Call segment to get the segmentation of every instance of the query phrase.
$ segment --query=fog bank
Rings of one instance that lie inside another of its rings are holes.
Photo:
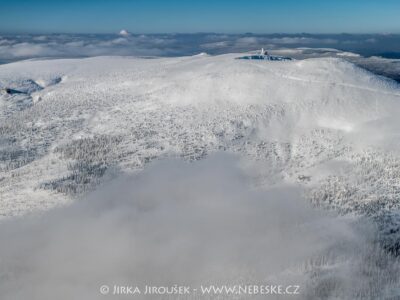
[[[297,284],[301,286],[300,295],[287,297],[291,299],[366,299],[395,293],[390,288],[398,283],[397,275],[400,270],[398,263],[374,244],[375,229],[365,221],[340,217],[311,208],[301,197],[301,190],[295,187],[283,186],[261,190],[253,188],[235,157],[217,155],[199,162],[189,163],[174,160],[155,164],[136,176],[123,176],[92,194],[88,198],[66,207],[53,210],[42,216],[8,221],[0,225],[0,238],[3,242],[0,248],[0,294],[2,299],[113,299],[119,297],[101,295],[98,288],[102,285],[171,285],[175,284],[197,286],[203,284]],[[124,297],[141,299],[141,295]]]

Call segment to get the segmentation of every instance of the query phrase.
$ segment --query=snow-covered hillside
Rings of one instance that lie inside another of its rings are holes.
[[[400,108],[400,89],[396,84],[367,72],[343,60],[330,58],[280,62],[235,60],[238,55],[231,54],[213,57],[204,55],[190,57],[149,59],[110,57],[19,62],[0,66],[0,86],[22,92],[10,95],[3,91],[0,97],[1,151],[0,187],[1,193],[0,211],[3,216],[15,216],[34,210],[41,210],[70,200],[95,186],[114,172],[139,170],[152,160],[167,157],[182,157],[188,160],[198,160],[215,151],[227,151],[242,154],[263,165],[251,174],[258,184],[285,181],[305,186],[312,202],[346,211],[363,211],[374,212],[398,207],[398,198],[400,194],[398,139],[399,125],[397,118]]]
[[[0,250],[0,293],[7,299],[36,299],[73,298],[98,299],[98,285],[119,280],[138,283],[191,284],[237,280],[246,282],[299,283],[303,291],[297,299],[373,299],[398,295],[399,252],[400,142],[400,87],[395,82],[375,75],[339,58],[318,58],[288,61],[238,60],[239,54],[213,56],[201,55],[176,58],[97,57],[93,58],[24,61],[0,66],[0,213],[3,218],[0,228],[0,238],[8,241]],[[75,204],[35,219],[25,217],[67,203]],[[175,159],[163,166],[154,162]],[[123,177],[112,186],[112,178]],[[25,216],[20,224],[15,216]],[[332,210],[345,216],[330,215]],[[302,203],[304,197],[313,208]]]

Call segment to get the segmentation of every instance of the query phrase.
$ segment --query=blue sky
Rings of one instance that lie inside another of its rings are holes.
[[[199,1],[179,0],[72,0],[65,1],[34,0],[0,0],[0,32],[11,33],[61,33],[112,33],[124,28],[136,33],[207,32],[242,33],[246,32],[263,33],[283,32],[288,33],[304,32],[317,33],[337,33],[341,32],[358,33],[400,33],[400,0],[394,0],[287,0],[265,1],[257,0],[203,0]]]

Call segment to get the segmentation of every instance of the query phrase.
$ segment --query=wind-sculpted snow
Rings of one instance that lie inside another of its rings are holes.
[[[395,118],[399,110],[400,91],[395,83],[385,80],[340,59],[314,59],[284,62],[252,61],[239,61],[234,59],[237,55],[212,56],[202,55],[193,57],[149,59],[106,57],[71,60],[27,61],[0,66],[0,88],[11,88],[25,92],[17,95],[1,94],[1,176],[0,187],[2,192],[1,211],[4,216],[16,215],[65,201],[95,187],[105,176],[118,170],[127,171],[140,170],[151,160],[169,157],[181,157],[188,160],[198,160],[215,151],[235,152],[260,162],[264,167],[254,171],[255,183],[296,182],[306,187],[312,200],[319,205],[333,207],[344,212],[356,211],[361,212],[397,208],[398,189],[398,123]],[[23,98],[27,105],[18,105]]]

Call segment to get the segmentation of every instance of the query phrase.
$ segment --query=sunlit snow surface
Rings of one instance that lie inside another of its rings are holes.
[[[378,231],[383,233],[383,244],[389,251],[398,252],[398,213],[400,192],[400,120],[400,88],[396,83],[368,72],[339,58],[320,58],[277,62],[265,61],[237,60],[238,54],[210,56],[204,54],[190,57],[145,59],[125,57],[105,57],[19,62],[0,66],[0,88],[10,88],[23,93],[9,94],[3,90],[0,95],[0,214],[5,218],[40,211],[71,202],[123,174],[137,173],[160,159],[176,158],[191,162],[205,159],[213,153],[232,153],[239,157],[243,169],[253,188],[270,188],[288,186],[298,189],[305,198],[316,207],[333,210],[347,216],[364,216],[377,221]],[[360,271],[387,281],[374,288],[373,293],[395,280],[389,275],[395,271],[380,266]],[[383,263],[380,252],[369,253],[369,245],[362,255],[373,257],[373,264]],[[318,239],[321,234],[312,232],[310,240]],[[362,295],[352,291],[349,298]],[[339,242],[348,239],[339,234]],[[297,247],[290,244],[284,243],[284,247]],[[381,278],[384,272],[391,278]],[[330,232],[335,236],[340,229]],[[358,257],[353,252],[349,258]],[[222,205],[229,205],[225,199]],[[157,191],[157,181],[153,187]]]
[[[0,66],[0,85],[22,91],[28,94],[7,95],[3,92],[0,99],[1,162],[0,187],[2,196],[0,210],[3,216],[20,215],[32,210],[43,209],[68,200],[102,180],[110,171],[119,170],[128,171],[141,169],[150,161],[166,157],[181,157],[188,160],[202,159],[209,153],[223,150],[247,156],[263,165],[252,174],[257,183],[296,182],[306,187],[313,201],[345,211],[375,210],[396,208],[400,192],[398,143],[399,135],[400,88],[395,84],[338,59],[315,59],[281,62],[235,60],[236,55],[211,56],[201,55],[192,57],[148,59],[105,57],[78,59],[21,62]]]

